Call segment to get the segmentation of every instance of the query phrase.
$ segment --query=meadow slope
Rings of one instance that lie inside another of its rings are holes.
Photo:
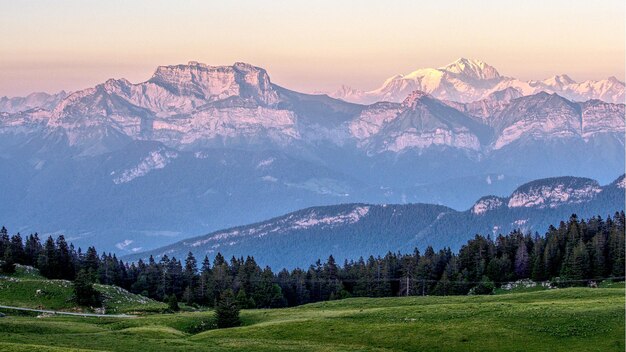
[[[624,289],[621,283],[617,288],[573,288],[488,296],[357,298],[311,304],[293,308],[265,310],[245,310],[241,313],[244,326],[230,329],[201,331],[214,325],[212,312],[187,312],[175,314],[152,314],[129,319],[57,317],[9,316],[0,319],[0,350],[13,351],[73,349],[119,351],[330,351],[619,351],[624,351]]]

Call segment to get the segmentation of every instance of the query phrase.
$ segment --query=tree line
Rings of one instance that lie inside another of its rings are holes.
[[[504,283],[524,279],[539,281],[553,280],[568,285],[584,285],[589,281],[611,277],[624,278],[625,238],[625,220],[623,211],[605,219],[598,216],[581,221],[575,214],[557,226],[550,226],[544,236],[516,231],[496,237],[477,235],[455,253],[448,247],[435,251],[432,247],[403,254],[390,252],[383,256],[363,258],[338,264],[332,255],[323,263],[319,260],[306,269],[281,270],[274,273],[270,267],[261,267],[251,256],[226,259],[219,253],[211,260],[206,256],[199,263],[191,252],[182,260],[164,255],[158,261],[153,257],[133,263],[125,263],[110,252],[99,254],[93,246],[84,251],[67,243],[63,236],[48,237],[42,245],[36,232],[23,239],[19,233],[10,237],[4,226],[0,231],[0,253],[3,259],[0,268],[4,273],[12,273],[15,263],[34,266],[44,277],[119,286],[133,292],[161,301],[171,300],[182,301],[189,305],[213,306],[226,293],[234,299],[238,308],[266,308],[292,306],[313,302],[357,296],[368,297],[382,297],[404,295],[462,295],[470,293],[489,293]]]

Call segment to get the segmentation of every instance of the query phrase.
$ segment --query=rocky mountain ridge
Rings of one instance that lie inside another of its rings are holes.
[[[579,216],[610,215],[614,212],[623,210],[624,175],[608,185],[600,186],[597,181],[585,178],[563,177],[536,180],[520,186],[508,197],[485,196],[480,199],[468,210],[459,212],[443,206],[427,204],[379,205],[358,203],[308,208],[254,224],[232,228],[189,239],[161,248],[128,256],[130,260],[147,259],[151,254],[156,260],[164,255],[182,257],[190,251],[197,257],[212,257],[219,252],[226,256],[254,255],[258,262],[272,267],[301,266],[332,254],[337,260],[356,260],[359,256],[384,255],[387,251],[412,250],[411,246],[416,246],[423,251],[428,244],[436,248],[449,246],[456,250],[477,233],[494,236],[518,229],[526,232],[535,231],[544,232],[551,223],[556,224],[559,218],[575,213]]]
[[[312,96],[287,90],[273,84],[265,70],[245,63],[237,63],[232,66],[210,66],[191,61],[188,65],[160,66],[147,82],[133,84],[123,79],[107,81],[95,87],[72,93],[50,110],[40,108],[7,115],[0,120],[0,128],[7,132],[13,129],[23,132],[27,126],[35,126],[47,134],[60,134],[69,144],[90,153],[101,153],[131,140],[159,141],[173,148],[188,149],[206,146],[251,145],[268,144],[281,147],[294,144],[309,145],[323,139],[337,145],[354,144],[370,153],[401,152],[411,149],[421,150],[433,146],[442,146],[485,153],[524,138],[538,139],[575,138],[586,141],[600,134],[624,134],[624,104],[610,104],[595,100],[579,103],[568,100],[556,94],[541,93],[525,96],[517,89],[510,87],[490,93],[485,99],[469,103],[438,100],[433,94],[418,90],[410,91],[401,104],[378,103],[367,106],[349,104],[319,96]],[[476,80],[501,79],[497,71],[484,63],[462,61],[446,67],[443,71]]]
[[[160,66],[146,82],[136,83],[114,78],[96,86],[70,94],[50,108],[31,108],[25,111],[0,113],[0,219],[11,228],[72,235],[77,245],[96,245],[108,251],[123,248],[154,248],[185,237],[261,220],[311,206],[350,203],[436,203],[462,210],[472,205],[476,198],[488,193],[502,198],[527,180],[562,175],[591,177],[606,183],[624,168],[624,105],[592,100],[580,104],[555,94],[539,93],[528,96],[511,87],[492,93],[483,100],[467,103],[439,99],[424,91],[412,91],[399,103],[381,102],[369,105],[354,104],[322,95],[304,94],[273,84],[265,70],[242,62],[229,66],[211,66],[192,62],[185,65]],[[494,72],[481,65],[448,69],[476,80],[499,79]],[[128,234],[133,234],[133,245],[125,245]]]

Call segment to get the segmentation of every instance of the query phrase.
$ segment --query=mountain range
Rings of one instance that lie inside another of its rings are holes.
[[[416,90],[428,93],[439,99],[463,102],[471,102],[485,99],[493,93],[507,89],[514,89],[522,95],[531,95],[539,92],[556,93],[570,100],[577,101],[585,101],[595,99],[613,103],[624,103],[626,98],[624,82],[613,76],[602,80],[589,80],[581,82],[577,82],[565,74],[556,75],[543,80],[523,81],[515,78],[503,76],[492,66],[480,60],[460,58],[454,62],[439,68],[422,68],[405,75],[398,74],[385,80],[379,88],[369,91],[363,91],[345,85],[329,95],[343,100],[358,103],[369,104],[380,101],[399,102],[403,101],[407,95]]]
[[[603,217],[610,216],[616,211],[624,209],[626,179],[622,176],[609,185],[600,186],[597,181],[586,178],[562,177],[537,180],[522,185],[507,197],[487,196],[481,198],[467,211],[457,211],[445,206],[429,204],[347,204],[307,208],[265,221],[245,226],[236,227],[185,240],[147,252],[126,256],[130,260],[146,259],[152,255],[157,261],[163,256],[183,258],[191,251],[196,258],[213,257],[219,252],[227,258],[251,255],[262,265],[268,265],[273,269],[301,267],[305,268],[319,259],[324,260],[331,254],[339,262],[370,256],[385,255],[388,251],[409,253],[417,248],[423,252],[428,245],[438,249],[450,246],[455,252],[476,234],[496,236],[516,230],[544,233],[551,224],[558,226],[559,222],[574,214],[583,218],[599,215]]]
[[[528,180],[564,175],[591,177],[605,184],[624,171],[624,105],[599,100],[573,101],[560,95],[541,91],[528,95],[514,87],[504,87],[476,101],[437,98],[436,94],[418,90],[408,92],[401,102],[377,102],[366,106],[322,95],[303,94],[272,83],[266,70],[242,62],[229,66],[213,66],[193,62],[183,65],[160,66],[149,80],[135,84],[123,79],[111,79],[94,87],[72,93],[4,99],[0,116],[0,222],[14,230],[25,232],[64,233],[78,246],[97,245],[99,249],[130,253],[154,248],[194,235],[263,220],[310,206],[356,203],[432,203],[465,210],[486,193],[504,197]],[[493,79],[498,73],[485,66],[474,79]]]
[[[53,109],[58,103],[69,94],[64,91],[54,94],[50,94],[43,92],[32,93],[24,97],[0,97],[0,112],[14,113],[37,108],[41,108],[49,110]]]

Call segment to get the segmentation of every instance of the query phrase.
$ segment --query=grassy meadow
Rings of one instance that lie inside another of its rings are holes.
[[[10,276],[0,276],[0,305],[39,309],[78,312],[88,311],[77,306],[72,299],[73,291],[71,282],[66,280],[48,280],[41,276],[35,268],[18,265],[16,272]],[[95,289],[100,292],[107,313],[159,312],[163,311],[167,308],[166,304],[149,299],[140,295],[133,294],[116,286],[101,285],[95,284]]]
[[[148,313],[126,319],[113,318],[43,317],[13,315],[11,311],[3,311],[9,315],[0,319],[0,351],[59,351],[64,350],[144,351],[462,351],[624,351],[624,284],[620,283],[600,288],[573,288],[502,294],[490,296],[409,297],[387,298],[356,298],[311,304],[292,308],[265,310],[245,310],[241,312],[243,327],[216,330],[212,311],[184,312],[173,314],[158,314]],[[125,310],[139,312],[140,308],[127,305]],[[5,295],[0,288],[0,304],[5,304]]]

